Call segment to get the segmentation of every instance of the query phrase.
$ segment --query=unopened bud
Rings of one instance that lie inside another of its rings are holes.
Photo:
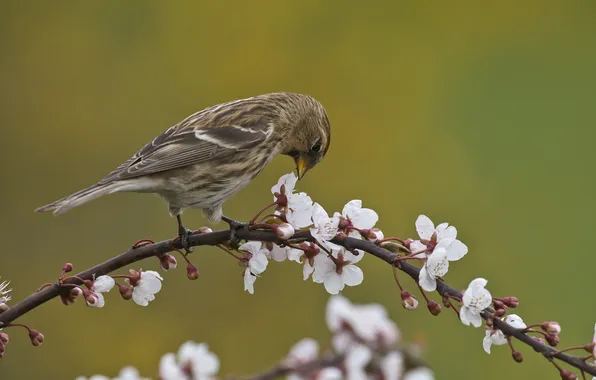
[[[516,308],[519,306],[519,302],[518,298],[511,296],[510,297],[506,297],[502,299],[503,303],[507,306],[512,308]]]
[[[2,313],[10,309],[10,306],[4,302],[0,302],[0,313]]]
[[[119,288],[119,292],[121,296],[124,300],[130,300],[132,297],[132,289],[129,287],[125,285],[117,283],[117,284]]]
[[[125,280],[129,285],[133,286],[133,287],[137,285],[141,278],[141,273],[133,269],[129,269],[129,277]]]
[[[432,315],[437,316],[440,314],[441,310],[441,305],[436,302],[431,300],[427,303],[427,307],[429,311],[430,311]]]
[[[189,280],[195,280],[199,278],[199,273],[198,269],[193,265],[194,264],[188,263],[187,268],[187,276]]]
[[[78,287],[73,287],[66,293],[60,293],[61,300],[64,305],[69,305],[75,303],[76,299],[83,294],[83,291]]]
[[[211,228],[204,226],[205,227],[200,227],[197,231],[198,234],[202,234],[214,232],[213,231]]]
[[[446,292],[444,295],[443,293],[442,300],[443,306],[444,306],[448,308],[451,306],[451,303],[448,292],[447,294]]]
[[[417,299],[409,292],[405,290],[401,291],[402,306],[405,308],[409,310],[413,310],[417,308],[419,303]]]
[[[561,328],[559,323],[555,321],[551,321],[547,322],[544,322],[540,324],[540,326],[543,330],[549,334],[553,335],[557,335],[561,332]]]
[[[546,340],[543,338],[535,336],[532,336],[533,339],[538,342],[544,345],[546,345]]]
[[[37,346],[41,345],[44,341],[44,335],[41,333],[33,329],[30,329],[29,331],[29,335],[31,342],[34,345],[32,346]]]
[[[560,371],[560,375],[563,380],[574,380],[578,379],[578,376],[572,372],[564,369],[561,369]]]
[[[65,263],[62,268],[62,269],[64,273],[68,273],[72,271],[73,269],[73,264],[69,263]]]
[[[278,237],[283,240],[286,240],[290,238],[294,235],[295,231],[293,227],[293,226],[288,223],[282,223],[278,225],[275,225],[275,231]]]
[[[506,309],[506,307],[504,303],[499,300],[493,300],[493,304],[495,309],[497,310]]]
[[[404,241],[404,246],[408,249],[410,249],[410,246],[413,241],[414,243],[414,240],[410,238],[409,238]]]
[[[99,298],[94,292],[86,290],[82,293],[85,299],[87,305],[91,307],[98,307],[99,305]]]
[[[550,346],[555,347],[558,345],[560,340],[558,335],[554,335],[549,334],[545,335],[545,337],[546,340]]]
[[[505,309],[497,309],[494,314],[495,316],[500,318],[500,317],[504,316],[507,312],[507,310]]]
[[[512,354],[513,359],[518,363],[524,362],[523,361],[523,356],[521,352],[517,351],[513,351]]]
[[[165,254],[159,257],[160,263],[160,267],[164,270],[166,271],[177,267],[177,262],[176,258],[172,255],[168,253]]]
[[[0,333],[0,342],[5,345],[9,342],[9,338],[8,334],[4,333]]]

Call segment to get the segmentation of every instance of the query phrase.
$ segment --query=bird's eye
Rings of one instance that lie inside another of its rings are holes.
[[[312,146],[311,150],[314,152],[320,152],[322,147],[322,146],[320,142],[317,142],[316,144]]]

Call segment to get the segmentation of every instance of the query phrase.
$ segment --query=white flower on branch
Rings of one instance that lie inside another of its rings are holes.
[[[220,364],[218,357],[213,353],[209,351],[207,344],[189,341],[180,346],[177,356],[172,353],[168,353],[161,358],[159,368],[159,376],[161,380],[180,380],[184,379],[193,380],[209,380],[214,379],[219,370]]]
[[[436,290],[436,280],[439,278],[444,276],[448,271],[450,261],[456,261],[463,257],[460,250],[456,249],[452,249],[454,241],[454,238],[444,238],[435,246],[433,251],[427,256],[426,261],[419,274],[419,283],[422,288],[427,291],[432,291]],[[413,242],[410,247],[412,248],[415,242]],[[457,244],[455,247],[459,247]]]
[[[422,367],[418,367],[414,369],[409,371],[403,376],[402,380],[434,380],[434,375],[432,371],[428,368]]]
[[[360,233],[355,229],[365,230],[369,230],[373,228],[379,219],[378,215],[374,210],[366,208],[362,208],[362,200],[352,200],[345,205],[341,214],[337,213],[333,216],[342,217],[346,222],[344,228],[348,230],[346,233],[350,237],[361,239],[362,237]]]
[[[312,243],[302,243],[302,246],[306,249],[312,250],[310,260],[307,256],[304,250],[300,249],[292,248],[287,249],[287,256],[289,260],[304,264],[303,265],[303,280],[307,280],[314,271],[315,259],[321,250]]]
[[[380,364],[381,371],[383,375],[383,380],[399,380],[402,378],[402,374],[404,370],[404,358],[402,353],[398,351],[392,351],[388,353],[381,359]]]
[[[483,347],[484,351],[490,354],[492,345],[503,345],[507,343],[507,340],[503,332],[498,329],[490,328],[486,330],[486,334],[483,340]],[[515,314],[512,314],[507,316],[502,319],[504,322],[517,329],[524,329],[528,326],[524,323],[522,318]]]
[[[389,347],[398,341],[400,334],[398,329],[394,322],[388,318],[386,309],[382,306],[378,304],[358,305],[353,305],[349,300],[344,297],[338,295],[330,297],[326,309],[326,320],[328,327],[333,334],[339,337],[334,343],[334,347],[340,352],[346,349],[350,342],[364,342],[371,347]]]
[[[289,223],[296,228],[303,228],[312,224],[311,219],[313,208],[313,203],[311,198],[305,193],[294,193],[295,185],[297,181],[297,177],[293,172],[280,177],[277,184],[272,187],[271,191],[274,195],[276,201],[281,197],[285,197],[287,203],[285,215],[288,222]],[[281,211],[274,212],[279,215]]]
[[[161,290],[163,278],[155,271],[142,271],[139,278],[129,282],[133,287],[132,294],[132,298],[134,302],[141,306],[148,306],[149,302],[155,300],[155,294]]]
[[[4,311],[8,309],[10,307],[6,304],[11,300],[11,295],[7,295],[12,291],[12,289],[8,289],[6,288],[10,285],[10,281],[3,281],[0,285],[0,311]]]
[[[268,246],[269,253],[268,251],[267,257],[274,260],[278,262],[282,262],[286,260],[287,257],[288,259],[288,254],[289,248],[287,247],[281,247],[277,244],[272,243],[270,244],[272,245]]]
[[[131,366],[126,367],[122,368],[118,376],[113,378],[108,377],[103,375],[94,375],[88,378],[83,376],[77,376],[76,380],[131,380],[148,380],[150,379],[141,376],[137,369]]]
[[[338,234],[339,217],[336,215],[330,218],[328,214],[320,204],[316,203],[313,205],[312,221],[315,225],[310,230],[312,237],[329,250],[341,248],[339,246],[330,242]]]
[[[283,362],[286,365],[293,368],[315,360],[318,356],[319,352],[319,345],[317,341],[311,338],[304,338],[298,342],[291,348],[289,353]]]
[[[313,380],[343,380],[344,378],[343,374],[342,374],[341,370],[335,367],[327,367],[318,372],[315,379]]]
[[[355,255],[343,248],[332,251],[331,257],[323,252],[314,257],[314,266],[313,281],[317,283],[323,283],[327,291],[331,294],[338,294],[346,286],[356,286],[362,283],[363,279],[363,273],[361,269],[354,264],[362,260],[363,254]]]
[[[268,265],[268,257],[271,253],[268,249],[264,247],[263,243],[258,241],[250,241],[238,247],[238,250],[243,251],[248,254],[248,264],[244,274],[244,290],[249,292],[250,294],[254,294],[254,284],[258,275],[262,274],[266,269]]]
[[[421,240],[415,241],[411,243],[410,248],[412,252],[416,252],[426,250],[430,253],[440,244],[447,251],[450,261],[455,261],[460,259],[468,253],[468,247],[457,239],[457,230],[455,226],[451,226],[447,223],[441,223],[436,228],[430,218],[424,215],[419,215],[415,223],[417,231]],[[447,239],[449,243],[444,242]]]
[[[88,306],[101,308],[105,305],[105,301],[104,297],[102,293],[108,292],[112,289],[115,284],[115,280],[110,276],[104,275],[96,278],[90,290],[91,294],[86,296],[85,299]]]
[[[463,324],[468,326],[471,324],[475,327],[480,327],[482,323],[482,319],[480,313],[492,303],[492,297],[490,292],[485,287],[487,283],[487,280],[483,278],[477,278],[472,281],[464,292],[462,300],[463,304],[460,313],[460,318]]]

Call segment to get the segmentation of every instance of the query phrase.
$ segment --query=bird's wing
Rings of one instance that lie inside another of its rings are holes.
[[[259,117],[240,125],[218,126],[214,127],[204,126],[191,126],[180,124],[169,129],[142,148],[132,157],[101,180],[100,184],[119,180],[128,179],[178,168],[207,161],[244,150],[253,148],[261,144],[271,135],[273,127],[267,118]]]

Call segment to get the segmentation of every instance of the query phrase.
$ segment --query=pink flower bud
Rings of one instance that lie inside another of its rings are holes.
[[[413,241],[414,243],[414,240],[410,238],[409,238],[404,241],[404,246],[409,249],[410,249],[410,246]]]
[[[500,317],[504,316],[507,312],[507,310],[505,309],[497,309],[494,314],[495,316],[500,318]]]
[[[410,293],[405,290],[401,292],[402,306],[407,309],[409,310],[413,310],[417,308],[419,303],[417,299]]]
[[[524,362],[523,361],[523,356],[521,352],[517,351],[513,351],[512,354],[513,359],[518,363]]]
[[[193,265],[194,264],[188,263],[187,268],[187,276],[189,280],[195,280],[199,278],[199,273],[198,269]]]
[[[554,335],[548,334],[544,337],[550,346],[555,347],[559,344],[560,340],[558,335]]]
[[[160,267],[165,271],[176,268],[177,266],[177,261],[175,257],[172,255],[167,253],[159,257],[160,263]]]
[[[430,311],[432,315],[437,316],[440,314],[441,310],[441,305],[436,302],[431,300],[427,303],[427,307],[429,311]]]
[[[29,331],[29,335],[31,342],[34,346],[38,346],[42,344],[44,341],[44,335],[41,333],[33,329],[30,329]]]
[[[70,263],[65,263],[62,268],[62,269],[64,273],[68,273],[72,271],[73,269],[73,265]]]
[[[8,334],[4,333],[0,333],[0,342],[5,345],[9,342],[9,338]]]
[[[85,290],[83,293],[83,295],[88,306],[95,307],[93,306],[98,306],[99,302],[99,299],[95,293],[91,291]]]
[[[550,321],[548,322],[544,322],[540,324],[540,327],[546,332],[551,335],[557,335],[561,332],[561,328],[558,322],[554,321]]]
[[[127,286],[122,284],[116,283],[119,289],[119,292],[121,296],[124,300],[130,300],[132,297],[132,290],[131,288]]]
[[[499,300],[493,299],[493,304],[495,309],[498,310],[506,310],[506,307],[504,303]]]
[[[505,305],[512,308],[516,308],[519,306],[519,302],[518,298],[510,296],[511,297],[507,297],[503,298],[503,301]]]
[[[134,287],[135,286],[136,286],[141,279],[141,273],[133,269],[129,269],[129,276],[125,281],[130,285]]]
[[[564,369],[561,369],[560,371],[560,375],[563,380],[574,380],[578,379],[578,376],[572,372]]]
[[[288,223],[281,223],[281,224],[275,226],[275,231],[278,237],[283,240],[286,240],[290,238],[294,235],[295,231],[293,227],[293,226]]]
[[[64,305],[69,305],[75,303],[75,302],[77,298],[78,297],[83,294],[83,292],[80,287],[75,287],[70,289],[67,293],[60,293],[61,300]]]
[[[540,337],[534,336],[532,336],[533,339],[538,342],[544,345],[546,344],[546,343],[545,339]]]

